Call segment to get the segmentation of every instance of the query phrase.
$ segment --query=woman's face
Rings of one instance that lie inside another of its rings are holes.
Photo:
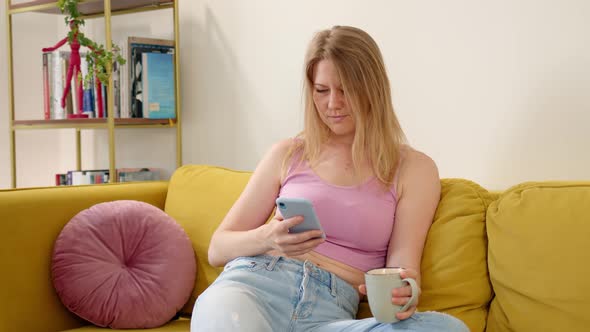
[[[322,60],[315,65],[313,81],[313,100],[319,115],[322,120],[330,129],[335,136],[354,136],[355,124],[346,97],[344,93],[338,73],[332,61],[330,60]]]

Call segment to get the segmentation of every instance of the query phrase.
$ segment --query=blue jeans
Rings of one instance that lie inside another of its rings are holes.
[[[378,323],[374,318],[355,320],[358,308],[359,298],[357,291],[349,284],[335,275],[320,268],[308,261],[302,261],[281,257],[260,255],[253,257],[239,257],[226,264],[224,270],[214,283],[201,294],[195,303],[191,323],[191,332],[204,331],[274,331],[278,332],[289,331],[434,331],[469,331],[462,321],[449,315],[433,312],[424,312],[416,313],[406,320],[391,324]]]

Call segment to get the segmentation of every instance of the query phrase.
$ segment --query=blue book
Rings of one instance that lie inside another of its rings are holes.
[[[92,88],[88,88],[83,90],[83,112],[90,115],[89,117],[94,117],[94,99],[93,90]]]
[[[170,53],[156,53],[146,52],[142,54],[142,87],[143,118],[160,119],[176,118],[175,105],[175,91],[174,68],[174,54]]]

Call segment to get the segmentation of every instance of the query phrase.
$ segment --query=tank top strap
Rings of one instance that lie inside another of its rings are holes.
[[[399,198],[399,194],[397,191],[399,179],[402,160],[401,155],[397,163],[396,171],[394,177],[393,183],[391,187],[390,186],[390,190],[393,194],[397,201]]]
[[[302,139],[296,137],[291,140],[293,140],[294,150],[289,158],[287,171],[285,176],[288,177],[291,175],[299,168],[306,165],[305,161],[302,159],[303,155],[303,148],[301,144]]]

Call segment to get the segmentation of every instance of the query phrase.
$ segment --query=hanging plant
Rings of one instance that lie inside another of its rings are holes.
[[[116,45],[112,43],[111,51],[107,51],[103,45],[99,44],[87,37],[78,29],[85,24],[78,9],[78,5],[81,0],[58,0],[58,6],[62,13],[66,14],[65,19],[66,26],[71,27],[67,37],[70,44],[77,41],[80,45],[90,49],[86,56],[86,60],[88,64],[88,75],[83,79],[84,86],[88,86],[92,79],[91,72],[104,85],[108,85],[109,78],[111,73],[109,70],[115,61],[120,65],[125,64],[126,60],[120,55],[120,48]]]

